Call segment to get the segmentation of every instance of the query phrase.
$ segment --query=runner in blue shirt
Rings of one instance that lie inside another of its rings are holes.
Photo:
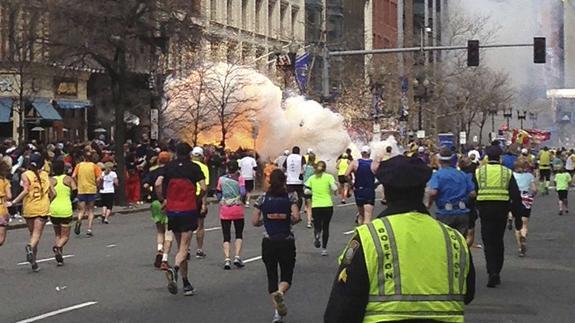
[[[428,208],[430,208],[435,200],[437,208],[436,218],[447,225],[459,231],[465,236],[469,227],[469,216],[470,210],[467,205],[469,198],[474,198],[476,194],[474,185],[471,178],[464,173],[451,166],[451,162],[453,154],[446,146],[440,149],[439,160],[441,168],[433,174],[429,182],[431,192],[430,194]]]

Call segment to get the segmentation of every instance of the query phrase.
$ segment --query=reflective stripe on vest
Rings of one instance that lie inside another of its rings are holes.
[[[397,320],[430,318],[447,322],[463,322],[463,302],[466,289],[465,278],[468,272],[469,255],[465,240],[457,231],[442,224],[427,215],[418,213],[410,213],[379,218],[369,224],[358,227],[356,231],[362,243],[370,284],[370,293],[365,315],[364,322],[376,322]],[[445,259],[444,263],[436,260]]]
[[[476,171],[476,178],[479,186],[477,200],[480,201],[509,201],[509,192],[508,188],[512,173],[510,170],[501,165],[488,164],[480,167]]]

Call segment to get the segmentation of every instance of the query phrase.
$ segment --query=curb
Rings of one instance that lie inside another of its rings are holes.
[[[149,210],[151,204],[145,203],[138,207],[132,208],[118,207],[121,208],[113,213],[116,215],[126,215],[143,212]],[[27,224],[24,222],[20,223],[12,224],[7,225],[7,230],[13,230],[18,229],[27,228]],[[212,197],[207,199],[208,204],[217,204],[217,199]],[[97,208],[100,210],[94,213],[94,219],[101,217],[101,212],[101,208]],[[263,193],[252,194],[252,198],[257,198]],[[77,215],[73,215],[73,221],[77,221]]]

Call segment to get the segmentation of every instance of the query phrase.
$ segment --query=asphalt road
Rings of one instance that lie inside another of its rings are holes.
[[[167,292],[164,274],[152,266],[155,253],[155,228],[146,211],[114,217],[110,225],[96,225],[93,238],[73,236],[64,253],[69,256],[64,267],[56,267],[51,250],[53,235],[51,227],[47,227],[40,246],[39,259],[51,259],[40,264],[42,271],[33,274],[28,265],[24,263],[24,249],[28,234],[22,229],[8,231],[8,242],[0,250],[0,322],[80,322],[270,322],[272,311],[266,288],[265,268],[258,258],[260,254],[261,229],[245,226],[243,259],[253,259],[245,268],[226,271],[222,270],[221,232],[213,205],[208,216],[205,250],[209,257],[202,260],[191,259],[190,280],[197,290],[195,297],[172,296]],[[466,310],[466,322],[575,322],[575,259],[573,252],[575,245],[572,231],[575,215],[559,217],[556,213],[555,194],[536,199],[529,239],[529,250],[526,258],[517,258],[512,234],[506,233],[507,255],[502,277],[503,283],[498,289],[487,289],[482,249],[472,249],[478,274],[476,299]],[[351,235],[343,234],[353,229],[355,205],[337,206],[332,223],[328,257],[320,257],[319,250],[312,247],[312,231],[301,224],[295,228],[298,253],[293,287],[289,292],[286,299],[289,309],[288,322],[321,322],[333,278],[337,269],[336,258]]]

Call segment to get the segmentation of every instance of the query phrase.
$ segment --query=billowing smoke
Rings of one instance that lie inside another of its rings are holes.
[[[312,100],[308,100],[301,96],[288,98],[282,105],[282,93],[280,88],[276,86],[265,76],[250,68],[233,67],[233,74],[240,77],[228,84],[228,88],[236,89],[238,93],[230,93],[241,103],[229,102],[235,111],[248,110],[232,128],[227,140],[227,147],[234,149],[241,147],[250,149],[255,148],[265,158],[273,158],[296,145],[304,152],[310,147],[320,160],[325,160],[332,168],[337,157],[351,145],[351,140],[344,126],[342,117]],[[226,82],[223,78],[233,79],[229,74],[231,65],[222,63],[211,66],[200,72],[194,71],[186,78],[169,80],[164,87],[167,98],[164,117],[167,121],[176,119],[185,124],[191,124],[192,120],[189,114],[181,114],[181,107],[192,104],[200,94],[198,89],[202,80],[210,79],[209,84],[220,86]],[[222,138],[218,124],[201,132],[199,138],[199,144],[218,144]],[[187,141],[190,137],[190,126],[175,131],[176,135]],[[210,101],[210,94],[202,98],[206,104],[218,104]],[[214,118],[206,117],[205,123],[215,122]],[[253,139],[254,126],[258,131],[257,139]],[[211,91],[223,91],[219,88]]]

